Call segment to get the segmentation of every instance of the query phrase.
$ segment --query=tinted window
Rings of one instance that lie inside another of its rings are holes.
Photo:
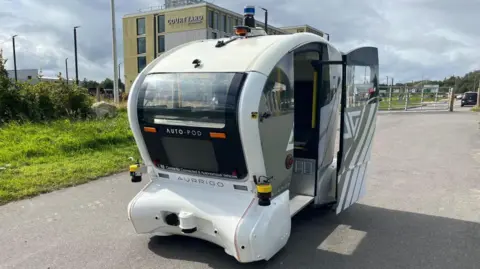
[[[470,93],[465,93],[464,95],[464,99],[476,99],[477,97],[477,93],[472,92]]]
[[[140,109],[155,109],[155,114],[151,119],[145,119],[147,122],[157,124],[175,124],[180,122],[194,126],[200,126],[216,128],[222,128],[225,123],[225,112],[234,113],[236,108],[236,95],[239,89],[231,89],[232,81],[236,73],[167,73],[165,74],[152,74],[147,76],[144,81],[141,90],[142,94],[138,105]],[[235,94],[235,98],[230,97]]]
[[[145,56],[141,56],[137,58],[137,64],[138,70],[137,70],[139,74],[146,66],[146,58]]]
[[[208,12],[208,27],[210,28],[214,28],[214,12],[210,10]]]
[[[145,32],[145,18],[138,18],[137,21],[137,35],[141,35],[145,34],[146,30]]]
[[[146,53],[146,38],[144,37],[139,37],[141,38],[137,38],[137,54],[141,54]]]
[[[270,73],[263,91],[263,95],[265,99],[267,110],[274,115],[278,115],[293,112],[294,106],[293,77],[293,54],[286,54]]]
[[[163,15],[159,15],[157,18],[157,26],[158,30],[157,28],[158,33],[162,33],[165,32],[165,16]]]
[[[229,31],[226,29],[228,28],[227,23],[227,17],[226,15],[222,15],[222,24],[223,22],[222,28],[224,29],[221,29],[225,32]]]
[[[158,38],[158,53],[166,52],[165,51],[165,36],[163,35],[159,35]]]

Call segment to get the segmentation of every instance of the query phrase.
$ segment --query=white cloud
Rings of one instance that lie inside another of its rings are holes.
[[[474,69],[480,69],[480,29],[475,21],[480,5],[479,0],[326,0],[322,1],[306,0],[291,1],[279,0],[258,0],[254,3],[269,9],[269,23],[275,26],[308,24],[331,34],[331,41],[344,51],[360,45],[371,45],[379,47],[381,64],[380,71],[381,77],[395,77],[396,81],[427,78],[440,79],[453,74],[461,75]],[[79,77],[99,80],[113,76],[111,34],[110,1],[90,0],[0,0],[0,46],[4,51],[5,56],[11,58],[12,50],[10,36],[17,33],[17,68],[42,68],[46,74],[52,75],[65,70],[64,59],[69,57],[69,75],[74,76],[73,26],[82,25],[78,30]],[[121,61],[123,51],[121,29],[123,15],[150,6],[159,6],[163,1],[145,0],[116,0],[118,53]],[[216,4],[240,13],[245,3],[231,0],[215,1]],[[7,67],[12,69],[13,63],[9,60]],[[259,11],[257,16],[263,19],[263,12]]]

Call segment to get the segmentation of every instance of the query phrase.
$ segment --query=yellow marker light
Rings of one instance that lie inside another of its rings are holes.
[[[139,166],[136,164],[134,165],[130,165],[129,170],[131,173],[136,172]]]
[[[272,191],[272,185],[270,184],[261,184],[256,186],[257,188],[257,192],[260,193],[271,193]]]

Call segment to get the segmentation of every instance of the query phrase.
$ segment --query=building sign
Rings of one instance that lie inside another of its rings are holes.
[[[168,24],[174,25],[177,24],[194,24],[203,22],[204,16],[202,15],[198,16],[190,16],[173,18],[168,20]]]

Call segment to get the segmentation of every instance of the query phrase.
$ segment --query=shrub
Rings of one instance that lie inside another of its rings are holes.
[[[0,88],[0,121],[4,122],[13,121],[22,121],[26,120],[31,121],[42,121],[63,118],[84,118],[88,117],[93,100],[86,89],[73,85],[68,85],[62,82],[58,83],[42,81],[34,85],[27,82],[12,84],[12,86],[7,88]]]
[[[93,102],[93,98],[89,95],[87,89],[80,87],[75,84],[68,84],[62,78],[57,82],[40,81],[39,83],[33,84],[29,82],[20,82],[16,83],[9,79],[5,67],[5,61],[0,50],[0,123],[12,121],[42,121],[63,118],[85,118],[89,116],[90,112],[90,108]]]

